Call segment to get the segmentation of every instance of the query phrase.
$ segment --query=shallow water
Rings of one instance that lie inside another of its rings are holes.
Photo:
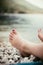
[[[40,42],[40,39],[39,41],[37,34],[39,33],[37,32],[40,27],[43,31],[43,15],[41,14],[27,14],[29,15],[25,14],[26,15],[20,14],[21,15],[16,14],[14,15],[9,15],[9,18],[5,18],[7,19],[3,21],[4,23],[3,24],[5,25],[0,25],[0,29],[2,30],[4,31],[1,31],[0,32],[0,37],[3,37],[1,38],[5,37],[6,40],[6,37],[8,41],[8,36],[10,31],[14,28],[15,28],[19,31],[23,38],[24,38],[30,41],[35,42]],[[3,30],[7,30],[8,31],[5,31]],[[10,23],[10,24],[9,25],[9,23]]]

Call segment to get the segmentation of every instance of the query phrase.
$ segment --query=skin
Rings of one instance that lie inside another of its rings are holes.
[[[43,42],[43,34],[41,29],[38,30],[38,35],[39,39]]]
[[[20,34],[21,33],[17,32],[14,28],[14,30],[12,30],[9,36],[9,40],[11,44],[21,52],[21,53],[24,52],[28,54],[32,54],[42,59],[43,59],[43,44],[41,43],[42,44],[39,43],[35,44],[37,43],[33,43],[23,39]],[[38,31],[38,36],[39,34],[38,38],[40,36],[41,39],[41,37],[40,35]]]

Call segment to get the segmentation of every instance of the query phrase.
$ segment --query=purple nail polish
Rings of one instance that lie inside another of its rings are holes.
[[[12,31],[14,31],[13,29]]]

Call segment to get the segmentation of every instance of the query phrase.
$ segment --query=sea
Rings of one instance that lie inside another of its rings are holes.
[[[21,35],[24,39],[35,43],[40,43],[41,41],[38,37],[38,30],[41,29],[42,29],[42,33],[43,31],[43,14],[2,14],[4,15],[0,15],[0,39],[4,39],[4,41],[7,41],[9,37],[9,35],[12,30],[12,29],[16,29]]]

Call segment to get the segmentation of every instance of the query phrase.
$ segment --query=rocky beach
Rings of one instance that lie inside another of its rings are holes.
[[[19,50],[18,50],[10,45],[10,43],[6,42],[2,42],[4,43],[0,42],[0,64],[11,64],[22,63],[35,62],[40,62],[42,61],[38,58],[32,55],[28,56],[29,57],[24,57],[20,54]],[[7,44],[6,45],[6,43],[7,43]]]

